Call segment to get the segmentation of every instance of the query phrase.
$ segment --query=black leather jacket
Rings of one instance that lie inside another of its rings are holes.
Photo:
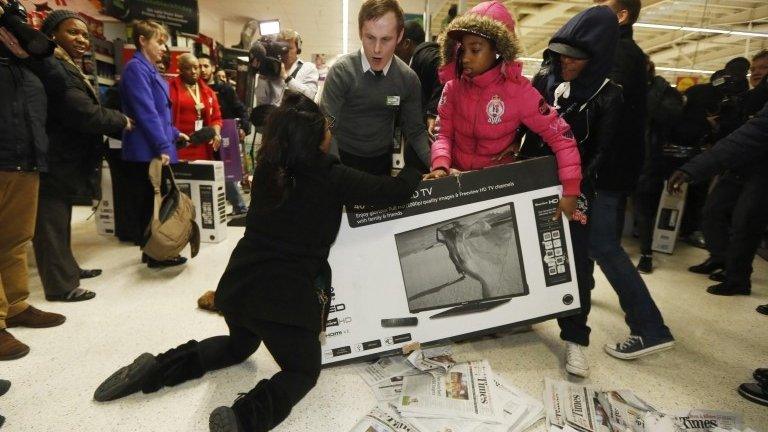
[[[623,102],[622,89],[614,83],[609,81],[600,91],[580,108],[567,113],[563,113],[563,118],[570,125],[579,148],[584,181],[589,181],[594,187],[601,188],[600,177],[600,171],[612,160],[612,155],[616,150],[613,145],[615,136],[621,115],[621,109]],[[520,155],[527,157],[548,155],[552,154],[548,146],[534,133],[528,131]],[[534,86],[543,94],[544,80],[534,79]]]

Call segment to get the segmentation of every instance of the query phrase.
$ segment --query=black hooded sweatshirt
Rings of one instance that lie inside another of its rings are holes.
[[[550,105],[557,106],[561,115],[569,124],[577,141],[582,162],[583,174],[587,188],[600,187],[600,175],[606,163],[610,163],[611,154],[614,150],[616,129],[622,105],[621,88],[607,79],[612,67],[615,47],[618,39],[618,25],[614,13],[606,6],[597,6],[588,9],[573,17],[552,38],[549,43],[562,43],[586,52],[590,56],[589,61],[576,80],[570,81],[570,95],[566,98],[562,96],[556,101],[555,91],[562,83],[559,54],[549,50],[544,53],[545,59],[542,68],[534,79],[534,85]],[[528,156],[546,154],[550,151],[538,137],[528,132],[521,154]]]

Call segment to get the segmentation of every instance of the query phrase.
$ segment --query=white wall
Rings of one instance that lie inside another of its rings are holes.
[[[277,1],[251,0],[200,0],[200,31],[229,46],[239,42],[242,26],[250,19],[262,20],[271,19],[279,19],[283,28],[290,28],[299,32],[302,36],[304,46],[302,57],[308,60],[313,53],[324,53],[333,56],[342,52],[342,0],[281,0]],[[363,0],[350,0],[349,13],[349,51],[359,49],[360,43],[358,34],[357,15]],[[425,0],[400,0],[402,6],[406,13],[423,13],[425,6]]]

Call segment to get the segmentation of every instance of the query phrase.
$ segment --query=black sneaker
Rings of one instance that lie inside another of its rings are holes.
[[[209,432],[240,432],[244,429],[241,429],[235,413],[233,409],[225,406],[222,406],[215,409],[209,416]]]
[[[724,263],[713,260],[711,257],[705,261],[701,264],[689,267],[689,271],[694,273],[701,274],[710,274],[714,271],[724,269],[725,266]]]
[[[147,264],[149,268],[161,268],[177,266],[185,264],[187,261],[186,257],[179,256],[168,260],[159,261],[151,258],[148,258]]]
[[[131,364],[121,368],[104,381],[97,389],[94,394],[94,399],[99,402],[103,402],[110,401],[121,398],[140,391],[148,377],[152,376],[159,369],[159,364],[154,356],[148,353],[144,353],[135,359]]]
[[[764,305],[761,305],[756,308],[756,311],[759,313],[766,315],[768,315],[768,304]]]
[[[640,260],[637,266],[638,272],[645,274],[650,274],[653,270],[653,259],[651,255],[641,255]]]
[[[739,386],[738,391],[739,395],[746,399],[750,401],[761,405],[768,406],[768,389],[756,383],[744,383]]]
[[[711,286],[707,288],[707,292],[714,295],[724,296],[743,295],[751,295],[751,287],[749,286],[745,287],[733,286],[724,282],[716,285]]]
[[[627,339],[614,345],[606,344],[604,347],[605,352],[613,357],[625,360],[629,360],[634,359],[658,352],[670,349],[674,346],[675,342],[672,338],[663,340],[649,344],[645,343],[644,339],[640,336],[630,335]]]

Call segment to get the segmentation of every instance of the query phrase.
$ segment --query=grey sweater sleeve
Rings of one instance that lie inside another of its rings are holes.
[[[408,91],[403,100],[400,115],[400,119],[403,132],[407,138],[407,142],[415,151],[421,160],[426,166],[430,166],[431,161],[429,140],[423,117],[421,97],[421,86],[418,78],[415,73],[406,76]]]
[[[343,58],[334,64],[330,69],[326,77],[320,102],[320,107],[324,113],[336,119],[340,113],[345,100],[349,79],[345,79],[348,72]]]

